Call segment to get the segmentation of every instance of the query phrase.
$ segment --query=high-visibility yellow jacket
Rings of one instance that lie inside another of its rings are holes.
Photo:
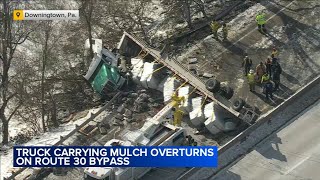
[[[185,102],[185,97],[183,96],[180,97],[175,94],[174,94],[171,96],[172,100],[173,104],[174,102],[173,107],[177,108],[182,104]]]
[[[249,84],[255,83],[255,74],[253,73],[248,73],[247,76]]]
[[[264,25],[266,22],[265,14],[259,14],[256,16],[256,20],[257,24],[262,25]]]
[[[174,112],[173,116],[174,120],[173,118],[173,124],[176,126],[181,126],[181,122],[183,117],[184,112],[182,110],[178,109]]]
[[[278,51],[277,50],[273,50],[272,52],[272,56],[273,54],[275,58],[276,57],[278,56]]]
[[[270,79],[269,75],[265,74],[264,74],[261,79],[261,83],[263,83],[269,80]]]
[[[214,30],[214,32],[218,31],[218,30],[221,26],[220,25],[217,21],[213,21],[210,26],[213,32]]]

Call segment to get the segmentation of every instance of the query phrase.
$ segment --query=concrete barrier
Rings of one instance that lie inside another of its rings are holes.
[[[278,129],[289,121],[291,119],[281,122],[273,122],[272,118],[284,111],[289,105],[291,105],[303,95],[311,90],[316,87],[320,87],[320,75],[306,85],[302,87],[295,93],[290,97],[273,109],[261,116],[256,122],[256,123],[246,129],[231,140],[226,144],[219,148],[218,152],[219,156],[219,167],[215,169],[211,168],[212,169],[206,168],[202,174],[207,173],[211,173],[211,177],[221,170],[228,166],[233,162],[243,155],[244,155],[271,133],[259,132],[255,133],[258,128],[268,123],[278,123],[277,125]],[[190,180],[195,178],[192,178],[192,175],[199,173],[200,176],[200,170],[205,168],[191,168],[180,176],[178,180],[188,179]],[[314,94],[316,100],[312,100],[308,101],[308,106],[312,105],[315,101],[320,98],[320,93],[316,92]],[[249,147],[240,148],[243,141],[252,141]],[[232,155],[226,152],[231,149],[238,149],[232,152]],[[297,111],[295,112],[296,116],[306,108],[302,108],[299,112]],[[260,138],[257,138],[259,133],[262,135]],[[202,179],[205,177],[197,177],[197,178]],[[204,178],[206,179],[209,177]]]
[[[260,125],[265,123],[271,120],[272,117],[276,114],[280,112],[289,105],[293,102],[303,94],[320,83],[320,76],[319,76],[310,82],[306,85],[301,88],[294,94],[286,100],[280,104],[275,108],[266,113],[259,117],[259,118],[256,122],[256,123],[249,127],[244,131],[238,135],[226,144],[219,148],[219,153],[223,153],[225,151],[230,147],[239,142],[248,135],[259,127]]]

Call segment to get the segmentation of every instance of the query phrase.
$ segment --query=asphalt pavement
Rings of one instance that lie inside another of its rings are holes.
[[[317,101],[315,104],[294,118],[282,129],[272,134],[257,146],[248,154],[238,161],[218,173],[218,174],[211,178],[213,180],[254,180],[258,179],[269,180],[275,180],[279,179],[292,180],[300,179],[307,180],[316,180],[320,178],[320,116],[320,101]]]

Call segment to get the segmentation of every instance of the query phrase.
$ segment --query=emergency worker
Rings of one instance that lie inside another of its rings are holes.
[[[270,58],[268,57],[265,63],[266,69],[266,73],[269,74],[270,78],[272,75],[271,70],[272,66],[272,62]]]
[[[223,40],[227,40],[228,34],[228,28],[226,24],[227,23],[223,23],[222,31],[223,33]]]
[[[255,90],[255,77],[254,70],[250,70],[247,76],[248,80],[249,88],[251,92],[254,92]]]
[[[249,71],[251,68],[252,64],[252,60],[247,56],[246,55],[242,63],[242,67],[244,67],[244,71],[245,77],[249,72]]]
[[[213,35],[213,38],[218,39],[218,30],[221,26],[219,22],[215,21],[213,21],[210,25]]]
[[[258,26],[258,30],[261,32],[267,33],[266,32],[265,26],[266,22],[266,17],[265,13],[261,12],[259,12],[256,17],[256,21]]]
[[[257,78],[259,83],[260,83],[263,75],[264,75],[266,71],[265,64],[264,66],[263,62],[260,62],[258,66],[256,68],[256,73],[258,78]]]

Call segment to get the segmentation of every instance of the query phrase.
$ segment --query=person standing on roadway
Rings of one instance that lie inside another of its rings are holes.
[[[173,124],[174,126],[178,126],[181,127],[181,123],[183,116],[184,112],[178,108],[179,109],[177,109],[173,107],[172,109],[173,113]]]
[[[266,98],[268,101],[269,97],[272,99],[273,99],[273,93],[272,95],[273,91],[273,85],[271,81],[269,79],[265,84],[265,86],[264,84]]]
[[[256,68],[256,73],[258,77],[258,82],[261,83],[262,77],[265,73],[266,71],[265,64],[264,66],[263,62],[260,62],[258,66]]]
[[[261,89],[263,89],[263,93],[267,93],[266,92],[265,84],[270,81],[270,78],[268,74],[266,72],[261,78],[261,82],[260,82],[263,88]]]
[[[251,92],[255,92],[255,77],[254,70],[250,70],[248,74],[247,75],[249,86],[249,88]]]
[[[251,69],[252,64],[252,60],[247,56],[246,55],[242,63],[242,67],[244,67],[244,73],[246,77],[247,75],[248,74],[250,69]]]
[[[274,54],[271,55],[272,63],[272,64],[276,64],[278,62],[278,58],[276,58]]]
[[[261,12],[259,12],[256,17],[256,20],[258,27],[259,32],[266,33],[265,25],[266,23],[266,17],[265,13]]]
[[[272,54],[274,58],[278,58],[278,52],[276,48],[274,47],[272,50],[271,56]]]
[[[219,22],[215,21],[213,21],[210,26],[213,34],[213,38],[218,39],[218,30],[221,26]]]
[[[270,75],[269,77],[268,73],[264,72],[266,73],[261,77],[261,84],[263,84],[269,81],[270,79]]]
[[[271,71],[272,63],[272,62],[270,58],[268,57],[265,63],[267,75],[268,73],[271,78],[272,75]]]
[[[279,89],[280,81],[280,76],[282,72],[282,69],[279,63],[278,62],[272,66],[272,80],[275,84],[275,88],[274,89],[275,91]]]
[[[223,23],[222,31],[223,33],[223,39],[224,41],[227,40],[228,32],[228,28],[226,24],[227,23]]]

